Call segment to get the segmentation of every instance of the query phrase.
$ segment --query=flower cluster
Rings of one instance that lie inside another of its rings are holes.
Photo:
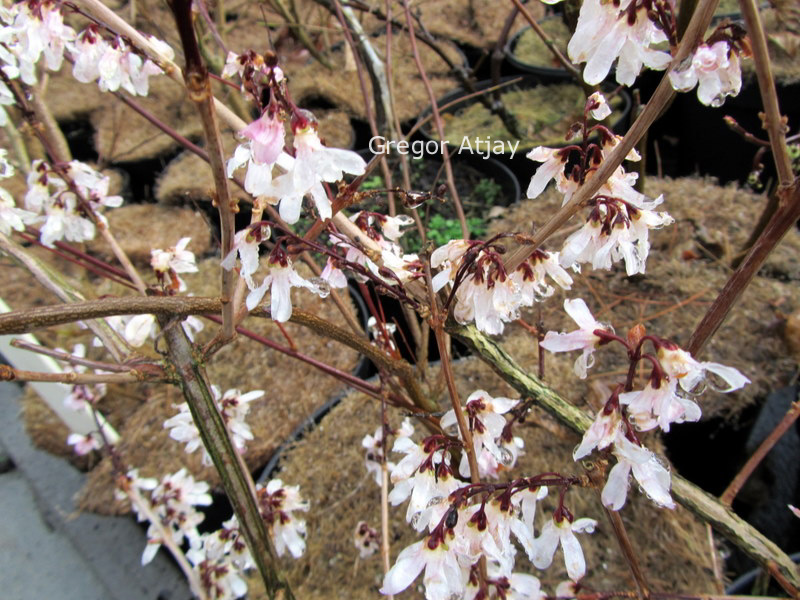
[[[503,333],[505,323],[515,320],[521,307],[530,306],[553,293],[555,289],[545,281],[547,277],[564,289],[570,289],[572,282],[571,276],[559,265],[559,253],[550,253],[540,249],[535,252],[512,272],[508,273],[503,262],[502,255],[494,245],[464,240],[454,240],[431,253],[431,267],[440,270],[432,280],[434,291],[438,291],[451,283],[455,288],[455,306],[452,313],[459,323],[468,323],[474,321],[477,328],[484,332],[494,335]]]
[[[0,61],[4,62],[3,71],[11,79],[19,78],[24,84],[33,85],[37,83],[36,66],[43,55],[46,67],[52,71],[58,71],[62,66],[65,50],[73,61],[73,75],[78,81],[86,83],[97,81],[101,90],[114,92],[122,88],[133,95],[147,96],[149,86],[149,77],[161,73],[161,68],[148,58],[144,59],[118,36],[107,42],[96,25],[92,24],[79,34],[64,22],[60,4],[51,0],[31,0],[14,4],[11,8],[0,11],[0,20],[4,24],[0,31]],[[167,44],[151,36],[148,41],[161,56],[171,59],[174,53]],[[4,84],[0,90],[0,96],[7,96]]]
[[[503,415],[507,413],[518,404],[518,400],[491,396],[483,390],[477,390],[467,398],[465,409],[468,420],[468,426],[473,440],[474,450],[481,478],[490,477],[497,479],[500,471],[514,466],[523,446],[523,439],[511,435],[507,420]],[[461,433],[458,428],[455,412],[452,408],[444,414],[439,424],[445,431],[461,438]],[[459,467],[459,475],[468,478],[470,471],[466,453],[462,453],[462,457]]]
[[[246,417],[249,410],[251,401],[261,398],[264,394],[264,390],[256,390],[242,394],[238,389],[229,389],[223,395],[217,386],[211,385],[215,403],[232,437],[234,445],[240,452],[244,452],[247,441],[254,439],[252,432],[246,421]],[[193,420],[188,404],[183,403],[177,406],[180,412],[164,422],[164,428],[170,429],[169,435],[173,439],[186,445],[186,453],[192,453],[203,445],[200,434]],[[205,448],[203,448],[203,464],[212,465],[211,458]]]
[[[149,77],[162,73],[162,69],[148,57],[144,60],[119,37],[114,38],[109,41],[103,38],[95,26],[90,26],[79,35],[69,50],[73,60],[73,75],[76,80],[85,83],[97,82],[100,90],[114,92],[123,89],[132,95],[147,96],[149,91]],[[148,41],[164,56],[171,60],[174,56],[174,52],[165,42],[151,37]]]
[[[95,235],[95,219],[105,222],[105,217],[98,211],[103,207],[119,207],[122,203],[122,197],[108,194],[110,178],[102,175],[89,166],[79,161],[72,161],[58,172],[41,160],[34,160],[27,181],[28,188],[25,198],[25,209],[38,216],[34,217],[26,216],[23,220],[30,223],[43,223],[40,230],[41,242],[47,246],[52,246],[54,242],[63,239],[75,242],[81,242],[93,239]]]
[[[572,454],[577,461],[596,450],[609,450],[618,460],[610,472],[602,494],[603,504],[617,511],[625,504],[631,474],[651,500],[660,506],[674,508],[670,494],[670,477],[667,469],[652,452],[642,445],[635,433],[656,428],[669,432],[671,423],[700,420],[701,408],[688,396],[700,394],[706,383],[725,393],[742,388],[749,380],[736,369],[712,362],[700,362],[672,342],[653,336],[641,336],[636,344],[616,336],[611,328],[596,321],[582,299],[565,300],[564,308],[580,328],[569,333],[548,332],[540,346],[552,352],[583,350],[575,365],[576,374],[585,379],[587,369],[592,366],[592,354],[600,345],[615,341],[624,344],[634,364],[643,358],[641,345],[648,341],[656,347],[656,355],[646,355],[653,367],[645,389],[622,391],[623,385],[614,391],[585,434],[581,443]],[[725,383],[725,387],[717,386],[713,376]]]
[[[707,106],[718,107],[724,103],[726,96],[737,96],[742,86],[739,52],[727,40],[721,40],[710,45],[706,43],[699,46],[692,56],[678,67],[669,72],[670,81],[674,89],[681,92],[688,92],[698,85],[697,94],[699,101]]]
[[[584,226],[566,239],[558,260],[562,267],[579,270],[581,263],[591,263],[594,269],[610,269],[615,262],[624,260],[628,276],[644,272],[649,251],[649,231],[669,225],[675,221],[666,213],[653,210],[663,202],[663,196],[650,200],[633,188],[638,177],[637,173],[627,173],[621,165],[603,184],[588,204],[592,209]],[[551,179],[555,179],[558,191],[564,194],[564,203],[568,202],[577,189],[593,176],[608,154],[619,142],[620,138],[600,124],[587,128],[584,122],[585,138],[594,131],[599,137],[598,142],[589,142],[586,138],[581,146],[572,145],[562,149],[539,147],[533,149],[526,157],[541,164],[532,178],[527,191],[528,198],[534,198],[541,194]],[[595,93],[587,101],[585,111],[587,116],[607,105],[601,94]],[[573,154],[580,156],[581,167],[575,166],[568,173],[568,162]],[[640,160],[638,153],[633,149],[626,159],[634,161]]]
[[[262,518],[264,519],[271,534],[277,555],[282,557],[287,551],[295,558],[300,557],[305,551],[306,522],[295,514],[298,511],[308,511],[309,505],[300,495],[298,486],[285,486],[280,479],[271,479],[266,486],[256,484],[256,495]]]
[[[411,439],[411,427],[394,442],[393,451],[405,455],[391,470],[391,481],[395,484],[388,498],[395,505],[408,500],[406,519],[416,531],[425,532],[425,538],[404,549],[384,579],[381,593],[396,594],[407,588],[422,571],[426,598],[434,600],[456,597],[475,597],[477,581],[475,568],[482,557],[487,558],[489,573],[488,585],[495,587],[498,597],[540,598],[540,586],[537,577],[513,573],[517,549],[512,542],[512,536],[538,568],[549,568],[558,545],[562,547],[569,576],[577,582],[585,573],[585,561],[575,532],[591,532],[595,523],[590,519],[575,519],[563,504],[563,491],[553,518],[546,518],[539,535],[535,536],[534,521],[538,502],[547,495],[547,485],[569,486],[574,480],[551,473],[501,484],[469,484],[457,478],[451,468],[450,448],[459,444],[450,435],[456,424],[455,412],[449,410],[439,422],[448,436],[432,435],[417,443]],[[499,465],[512,466],[522,445],[510,438],[505,416],[518,402],[505,398],[494,398],[481,389],[468,397],[465,410],[476,453],[481,456],[478,469],[493,477]],[[459,468],[460,476],[470,478],[469,463],[465,458]],[[508,591],[515,588],[531,595],[520,596]]]
[[[142,556],[142,565],[148,564],[154,557],[160,547],[165,541],[161,535],[169,535],[173,543],[178,546],[185,540],[192,546],[196,546],[201,538],[197,528],[205,516],[194,507],[199,506],[209,506],[212,502],[208,483],[196,481],[184,468],[175,473],[165,476],[160,483],[154,479],[138,477],[138,473],[134,471],[129,472],[118,496],[125,498],[128,494],[124,490],[133,487],[140,491],[150,491],[150,498],[146,500],[147,504],[146,508],[134,502],[132,505],[139,521],[144,521],[155,517],[158,522],[151,522],[147,532],[147,545]]]
[[[208,597],[214,600],[228,600],[244,596],[248,589],[243,573],[255,566],[239,528],[238,521],[234,517],[222,524],[222,529],[211,533],[202,534],[186,553],[187,559],[191,562]]]
[[[280,217],[289,224],[296,224],[300,216],[303,197],[310,196],[321,219],[329,219],[332,215],[332,204],[322,183],[340,181],[345,173],[359,175],[364,173],[366,164],[360,156],[352,151],[325,147],[317,134],[317,122],[310,112],[296,108],[292,121],[294,157],[284,151],[285,128],[276,106],[270,105],[264,111],[261,117],[238,133],[249,141],[237,147],[227,166],[228,176],[232,177],[235,171],[246,164],[245,189],[254,196],[262,196],[272,203],[279,203]],[[276,165],[284,172],[273,179],[273,168]]]

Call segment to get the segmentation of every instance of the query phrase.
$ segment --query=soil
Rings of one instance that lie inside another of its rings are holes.
[[[357,523],[362,520],[380,531],[380,490],[365,469],[361,440],[367,433],[372,434],[380,422],[380,404],[355,392],[345,397],[318,426],[283,456],[281,471],[274,475],[290,485],[299,485],[303,497],[309,500],[307,551],[299,560],[282,560],[296,596],[312,600],[325,598],[364,599],[377,597],[383,573],[379,554],[360,561],[353,536]],[[674,511],[660,510],[633,489],[621,514],[647,577],[655,590],[713,592],[714,586],[704,527],[681,507]],[[576,516],[596,518],[599,524],[594,534],[581,540],[589,568],[584,584],[597,589],[626,589],[634,586],[596,494],[588,490],[569,491],[566,503]],[[513,473],[522,477],[553,470],[563,473],[582,473],[580,466],[572,461],[571,453],[580,438],[535,409],[524,425],[515,427],[514,433],[524,438],[526,451]],[[459,393],[463,398],[476,389],[486,389],[490,394],[517,397],[482,361],[472,358],[456,362],[454,369]],[[389,518],[392,563],[402,549],[420,538],[404,521],[405,506],[390,507]],[[543,573],[530,566],[521,550],[517,555],[517,571],[538,575],[550,594],[558,583],[566,578],[560,551],[556,555],[553,566]],[[553,373],[571,372],[571,360],[557,356]],[[537,530],[554,507],[549,499],[537,513]],[[420,579],[399,597],[422,598]],[[403,414],[390,410],[387,415],[391,426],[398,426]],[[659,448],[656,436],[646,441],[650,447]],[[576,391],[564,384],[571,398]],[[523,366],[534,368],[535,360]],[[444,409],[446,398],[439,399]]]
[[[586,99],[584,92],[580,86],[566,83],[561,83],[520,89],[511,89],[501,94],[501,101],[515,117],[523,128],[524,135],[516,151],[516,155],[536,146],[558,147],[566,144],[565,135],[571,125],[581,120]],[[456,140],[480,138],[513,143],[517,141],[509,132],[499,117],[493,114],[480,103],[475,102],[442,114],[445,139]],[[623,102],[622,97],[616,96],[610,101],[614,113],[606,119],[606,123],[614,123],[619,117],[619,110]],[[435,131],[429,127],[429,135],[436,136]]]

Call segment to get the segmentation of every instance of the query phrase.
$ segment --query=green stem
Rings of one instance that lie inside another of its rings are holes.
[[[203,367],[196,358],[193,348],[182,327],[173,323],[167,317],[160,317],[159,322],[166,340],[171,361],[180,380],[180,385],[203,442],[221,478],[224,487],[256,565],[264,581],[269,599],[293,600],[294,596],[285,577],[276,567],[276,559],[265,523],[260,513],[255,494],[255,484],[232,441],[221,415],[217,409]]]

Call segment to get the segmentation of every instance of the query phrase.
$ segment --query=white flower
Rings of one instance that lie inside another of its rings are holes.
[[[560,544],[562,548],[568,576],[574,581],[578,581],[585,575],[586,567],[584,556],[582,550],[575,533],[592,533],[596,525],[596,520],[583,518],[571,522],[566,518],[558,521],[554,518],[546,522],[539,537],[535,541],[535,553],[531,560],[538,569],[547,569],[552,562],[555,551]]]
[[[516,405],[519,401],[501,397],[494,398],[483,390],[477,390],[468,397],[464,406],[469,428],[472,434],[474,450],[478,456],[484,448],[500,463],[507,464],[513,461],[513,457],[508,449],[498,445],[507,422],[503,415]],[[446,431],[454,431],[461,439],[461,433],[457,428],[457,421],[454,408],[444,414],[439,425]],[[464,451],[459,469],[460,474],[465,477],[469,477],[470,473],[466,453]]]
[[[236,257],[238,255],[241,262],[240,274],[245,280],[251,289],[256,287],[252,279],[252,275],[257,271],[259,264],[259,249],[262,241],[269,239],[271,232],[270,227],[265,225],[255,229],[248,227],[236,233],[234,237],[234,241],[232,249],[222,261],[220,265],[228,271],[234,268]]]
[[[35,222],[37,217],[35,213],[22,209],[16,207],[15,201],[9,192],[3,188],[0,188],[0,233],[9,236],[12,230],[23,231],[26,224]]]
[[[406,589],[424,569],[425,596],[427,600],[447,600],[464,595],[467,573],[461,567],[454,552],[450,549],[444,539],[438,540],[431,536],[405,548],[399,555],[393,567],[386,573],[380,592],[385,595],[395,595]]]
[[[612,444],[616,439],[621,430],[622,424],[620,411],[615,407],[607,405],[597,415],[591,426],[585,432],[580,445],[573,452],[573,457],[576,461],[586,456],[595,449],[601,450],[606,448]]]
[[[669,494],[671,482],[669,473],[650,450],[630,441],[623,435],[619,435],[614,444],[613,452],[618,462],[611,470],[601,495],[602,503],[613,510],[619,510],[625,504],[629,482],[629,476],[631,472],[643,490],[651,500],[660,506],[668,508],[676,507]]]
[[[308,502],[301,498],[298,486],[285,486],[280,479],[271,479],[265,487],[260,484],[256,484],[256,493],[261,514],[270,530],[277,555],[282,557],[287,551],[295,558],[301,557],[305,550],[306,522],[292,513],[299,511],[307,511],[309,507]]]
[[[366,166],[364,160],[357,154],[351,151],[324,147],[321,142],[314,127],[306,118],[305,124],[293,125],[295,131],[294,146],[296,155],[286,173],[273,180],[266,195],[280,198],[280,215],[289,224],[295,223],[299,218],[303,197],[307,194],[311,196],[321,219],[329,219],[332,214],[330,201],[321,182],[335,182],[341,180],[344,173],[359,175],[363,174]]]
[[[360,521],[357,525],[354,532],[354,546],[358,549],[360,558],[363,559],[373,555],[378,550],[379,544],[379,540],[377,531],[369,526],[365,521]]]
[[[240,453],[244,452],[247,441],[254,439],[252,432],[246,421],[246,417],[249,410],[251,401],[263,397],[264,391],[256,390],[242,394],[238,389],[229,389],[222,396],[218,387],[211,385],[215,403],[232,438],[234,445]],[[180,412],[163,423],[163,427],[171,430],[169,434],[172,439],[186,444],[185,452],[190,453],[203,446],[199,431],[196,426],[187,403],[183,403],[177,406]],[[212,462],[211,457],[203,447],[203,464],[211,466]]]
[[[619,398],[621,404],[628,405],[628,413],[639,430],[646,431],[658,426],[665,432],[669,432],[671,423],[679,423],[687,421],[696,422],[701,418],[701,409],[694,401],[681,395],[678,390],[676,380],[671,377],[668,381],[651,378],[644,390],[622,393]]]
[[[395,242],[405,233],[399,229],[402,227],[406,227],[414,224],[413,218],[407,215],[398,215],[394,217],[381,215],[379,221],[385,238]]]
[[[591,94],[587,101],[587,106],[592,106],[589,113],[593,119],[600,121],[609,116],[612,112],[611,107],[602,93],[598,91]]]
[[[328,296],[328,289],[301,277],[295,270],[290,259],[284,254],[277,255],[274,251],[270,256],[269,264],[270,270],[259,287],[252,289],[246,299],[247,310],[252,310],[260,303],[269,287],[271,296],[271,316],[274,321],[285,322],[290,319],[292,312],[292,305],[290,292],[292,287],[303,287],[323,297]]]
[[[736,369],[712,362],[700,362],[694,359],[690,354],[671,343],[661,343],[657,353],[660,364],[668,375],[678,381],[682,389],[688,392],[694,391],[702,381],[708,382],[718,391],[725,393],[738,390],[751,381]],[[710,372],[725,382],[728,387],[724,388],[717,387],[708,377]]]
[[[681,92],[686,92],[692,89],[699,83],[697,94],[699,101],[707,106],[718,107],[723,104],[727,96],[734,96],[738,94],[742,86],[741,72],[738,53],[727,41],[721,40],[710,46],[702,44],[698,47],[694,54],[677,68],[669,72],[670,81],[674,89]]]
[[[583,350],[581,356],[577,358],[574,367],[575,373],[582,379],[586,378],[587,370],[594,362],[593,353],[602,339],[594,332],[598,330],[609,331],[610,327],[596,321],[583,300],[578,298],[571,300],[567,299],[564,303],[565,312],[580,326],[578,330],[568,333],[562,333],[548,332],[540,344],[543,348],[552,352],[564,352],[576,350]]]
[[[67,443],[72,446],[75,453],[80,456],[85,455],[95,450],[100,450],[102,447],[102,443],[98,438],[98,436],[91,434],[84,435],[73,433],[67,437]]]
[[[518,267],[510,276],[511,280],[518,286],[522,306],[530,306],[539,301],[554,294],[555,288],[547,283],[545,279],[547,275],[560,287],[565,290],[570,290],[573,281],[571,277],[559,263],[559,252],[550,253],[537,249],[524,261]]]
[[[526,194],[528,198],[532,199],[538,197],[544,190],[551,179],[556,178],[560,188],[565,183],[564,168],[569,157],[569,153],[562,150],[544,147],[540,146],[533,149],[525,156],[531,160],[543,163],[537,169],[529,184]]]

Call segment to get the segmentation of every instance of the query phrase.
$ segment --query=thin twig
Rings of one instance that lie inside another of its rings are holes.
[[[11,340],[10,345],[25,350],[51,357],[74,366],[79,365],[104,371],[125,373],[131,371],[131,366],[92,360],[66,352],[49,348],[38,344],[31,343],[22,339],[16,338]]]
[[[130,369],[124,373],[80,373],[72,371],[60,373],[38,372],[16,369],[8,365],[0,364],[0,381],[41,382],[58,382],[72,385],[105,383],[110,384],[122,383],[159,382],[169,382],[173,381],[160,367],[148,364],[146,369]]]
[[[420,57],[416,41],[415,30],[407,0],[403,0],[403,4],[412,52],[416,65],[430,102],[435,126],[440,140],[445,140],[444,131],[437,100]],[[444,164],[447,184],[461,228],[463,239],[469,239],[470,235],[463,209],[456,187],[448,149],[446,144],[442,144],[442,153]]]
[[[513,271],[579,210],[600,188],[622,163],[641,138],[675,95],[667,73],[673,65],[678,65],[689,56],[711,21],[718,0],[702,0],[693,16],[685,37],[681,42],[670,66],[642,112],[632,125],[628,132],[590,178],[575,192],[570,200],[562,207],[541,227],[537,229],[531,237],[530,243],[510,252],[505,261],[507,272]]]

